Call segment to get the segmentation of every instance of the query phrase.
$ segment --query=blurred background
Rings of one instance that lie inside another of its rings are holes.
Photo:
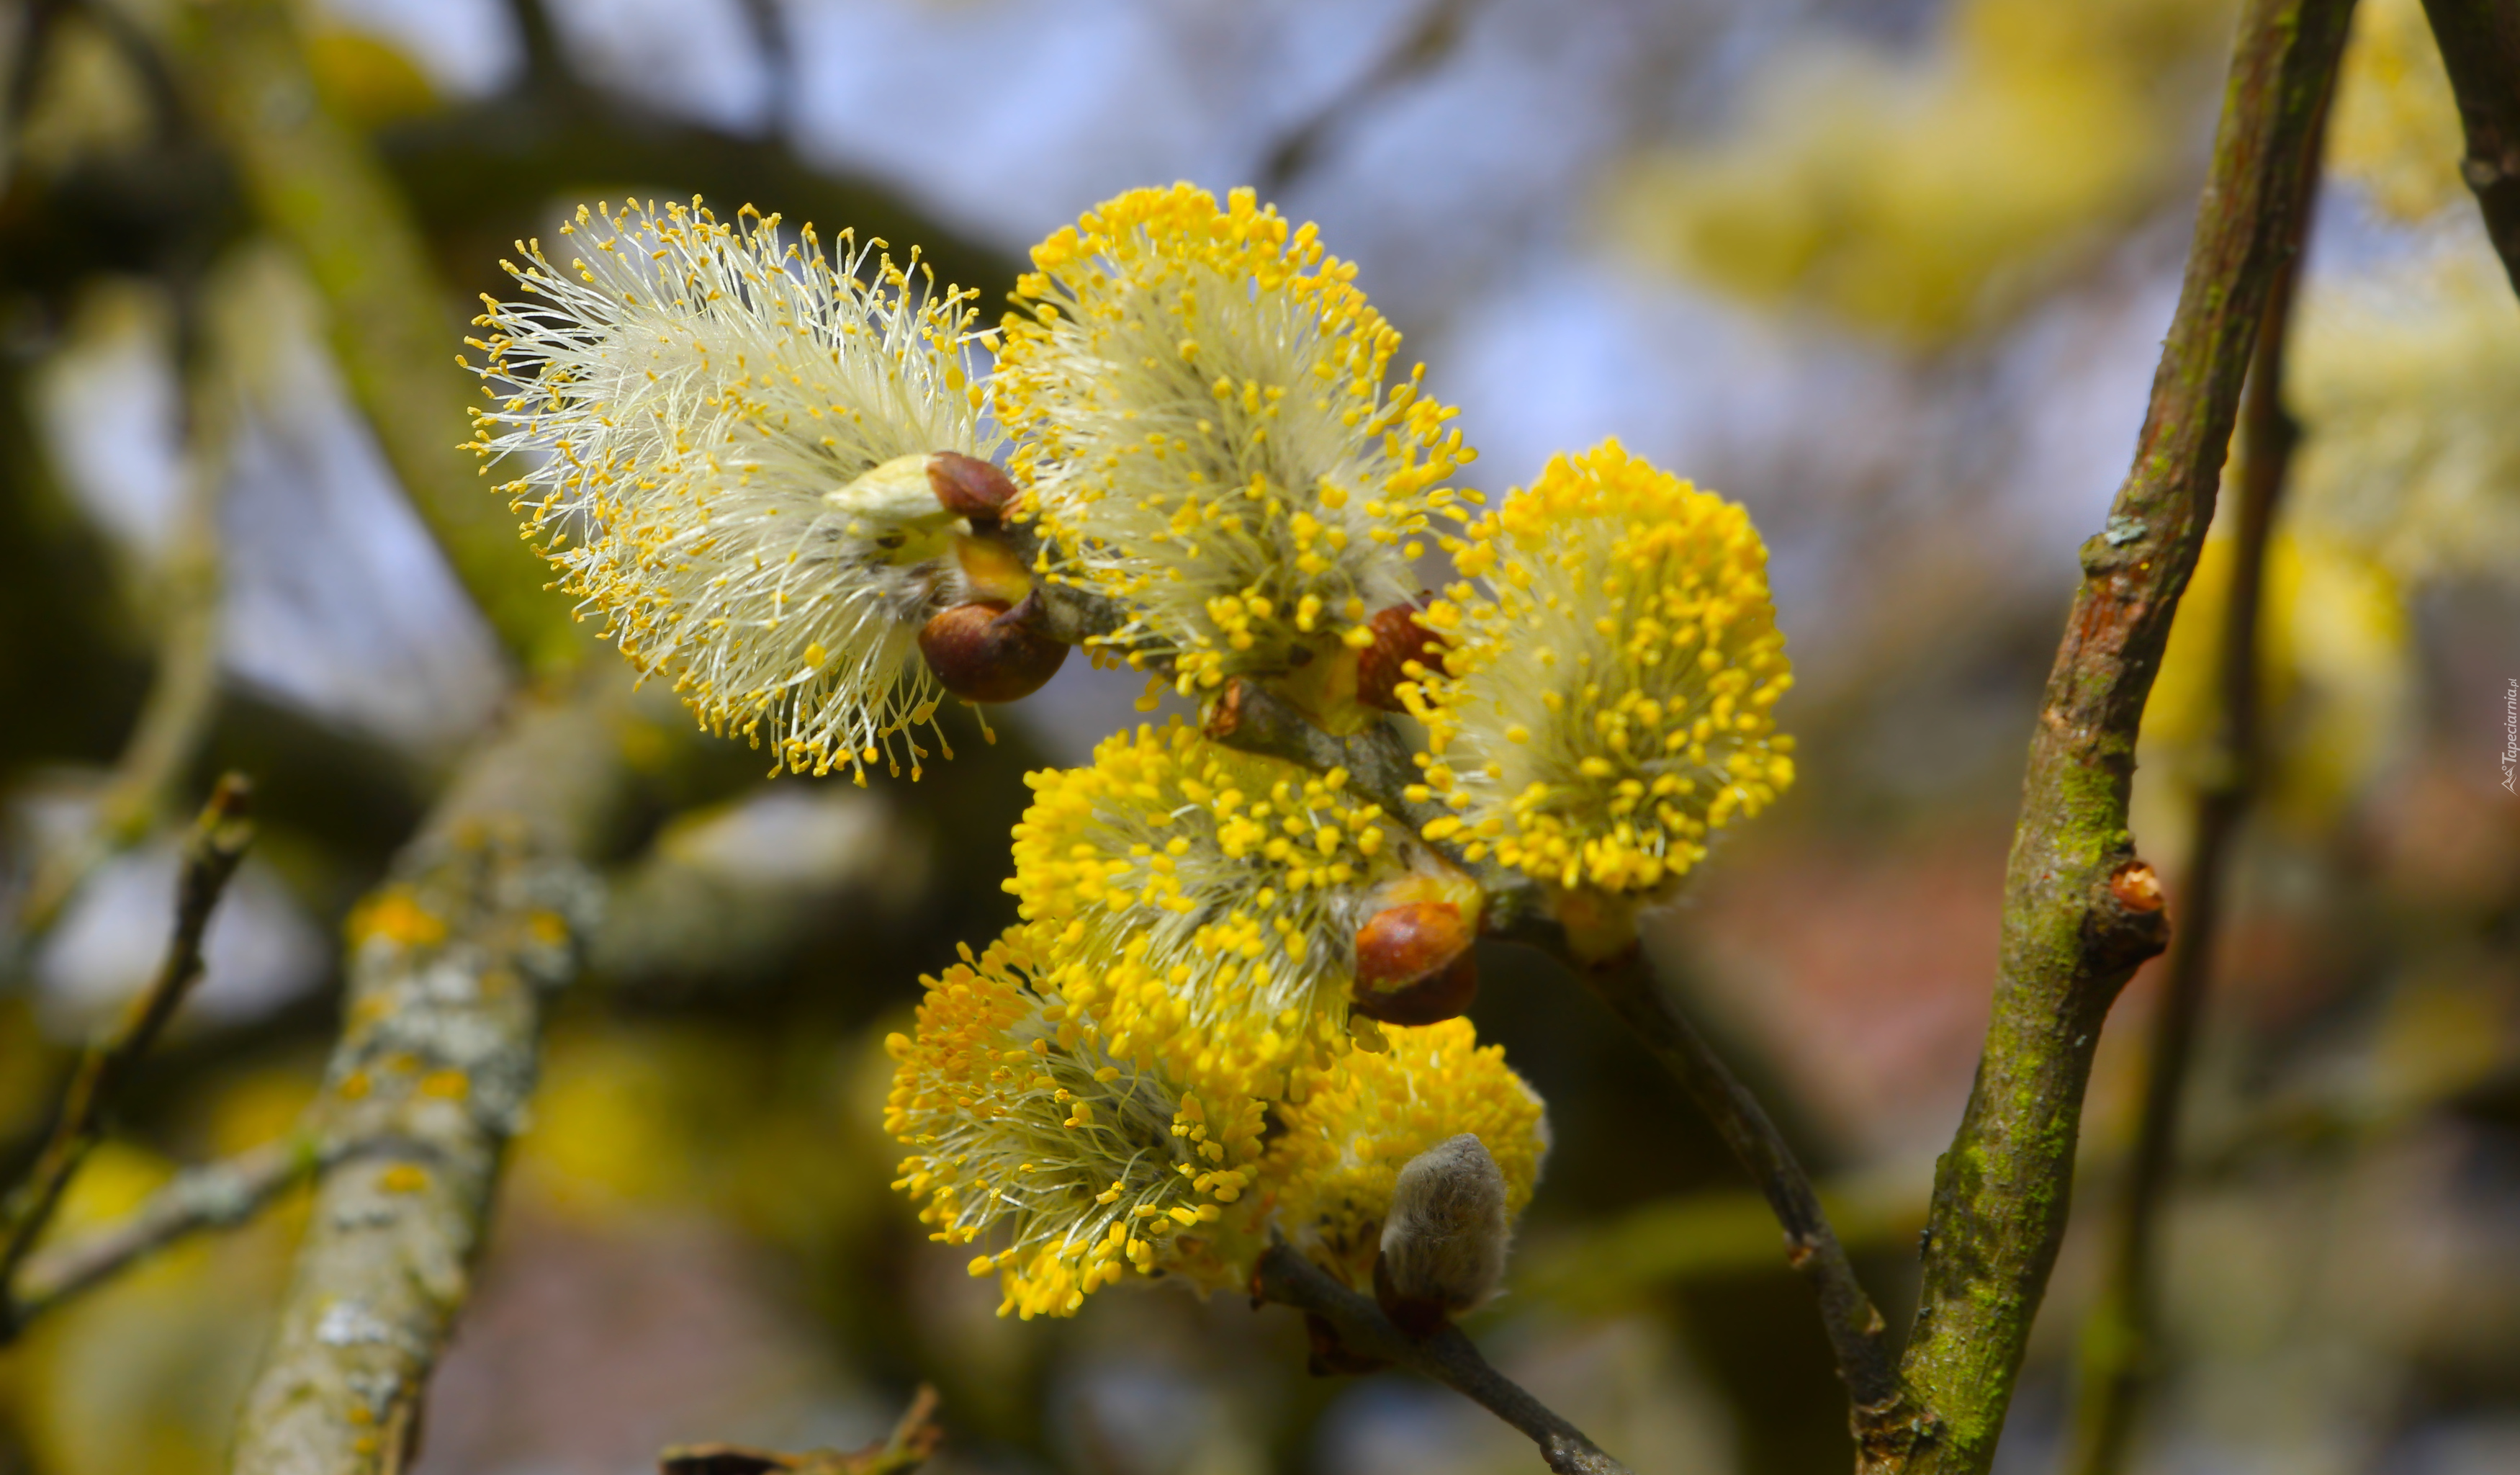
[[[519,674],[439,547],[462,543],[421,469],[462,439],[457,327],[511,247],[585,200],[698,195],[913,245],[995,309],[1031,242],[1128,186],[1250,184],[1350,259],[1482,455],[1471,482],[1496,492],[1605,435],[1750,506],[1766,534],[1800,684],[1781,714],[1804,743],[1799,787],[1720,852],[1653,938],[1669,975],[1797,1137],[1896,1325],[1905,1319],[1933,1157],[1958,1121],[1983,1030],[2020,762],[2077,566],[2127,465],[2177,290],[2230,33],[2224,0],[21,0],[0,10],[0,1170],[30,1154],[78,1044],[153,968],[170,904],[175,832],[221,767],[255,776],[263,836],[212,932],[209,974],[68,1206],[68,1229],[113,1218],[178,1168],[280,1135],[315,1087],[338,1019],[341,926]],[[2242,838],[2170,1216],[2164,1385],[2137,1456],[2149,1471],[2484,1475],[2520,1469],[2520,806],[2501,787],[2505,683],[2520,677],[2520,314],[2457,176],[2457,122],[2415,0],[2363,0],[2338,97],[2288,371],[2305,439],[2269,565],[2270,779]],[[472,1305],[436,1384],[421,1468],[430,1475],[632,1472],[669,1441],[849,1446],[878,1435],[920,1379],[943,1390],[950,1470],[1170,1475],[1528,1470],[1530,1448],[1472,1405],[1410,1379],[1310,1380],[1292,1315],[1168,1293],[1107,1294],[1071,1322],[1013,1323],[889,1190],[882,1048],[930,970],[1012,915],[998,888],[1025,767],[1077,761],[1133,713],[1136,684],[1079,663],[918,786],[779,780],[662,703],[617,724],[640,786],[610,849],[613,895],[589,976],[562,1006]],[[1549,963],[1497,950],[1474,1018],[1549,1100],[1557,1140],[1502,1301],[1472,1327],[1500,1362],[1642,1471],[1797,1475],[1848,1467],[1843,1395],[1766,1213],[1676,1092]],[[174,1250],[0,1350],[0,1473],[174,1475],[219,1468],[303,1207]],[[2102,1219],[2131,1137],[2149,969],[2111,1017],[2087,1120],[2077,1224],[2039,1326],[2000,1468],[2054,1470]],[[2173,893],[2214,710],[2200,636],[2184,622],[2147,718],[2135,828]],[[425,326],[414,352],[373,352],[375,304]],[[2210,551],[2183,621],[2215,611],[2228,565]]]

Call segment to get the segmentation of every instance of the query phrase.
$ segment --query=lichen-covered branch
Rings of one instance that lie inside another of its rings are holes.
[[[1409,1367],[1464,1395],[1533,1440],[1551,1470],[1566,1475],[1626,1475],[1627,1467],[1603,1452],[1578,1429],[1496,1370],[1459,1328],[1446,1321],[1424,1339],[1407,1336],[1372,1299],[1351,1290],[1288,1246],[1281,1242],[1264,1251],[1256,1267],[1253,1289],[1256,1300],[1283,1305],[1324,1319],[1335,1331],[1342,1351],[1351,1356]]]
[[[2520,7],[2503,0],[2423,0],[2456,99],[2467,145],[2461,174],[2475,195],[2491,238],[2516,292],[2520,290]]]
[[[2107,1010],[2133,970],[2165,944],[2158,885],[2133,851],[2125,817],[2136,734],[2179,597],[2190,576],[2212,510],[2252,347],[2276,280],[2296,249],[2309,198],[2316,124],[2344,42],[2351,0],[2251,0],[2243,9],[2224,109],[2180,301],[2167,338],[2133,467],[2102,532],[2083,548],[2084,575],[2046,693],[2027,764],[2021,812],[2007,867],[2000,972],[1985,1051],[1962,1124],[1939,1167],[1924,1254],[1920,1310],[1901,1369],[1911,1406],[1907,1425],[1863,1452],[1868,1466],[1907,1471],[1986,1471],[2067,1218],[2078,1126],[2094,1044]]]
[[[106,1116],[144,1056],[203,972],[202,945],[212,912],[252,839],[246,813],[250,788],[240,775],[223,776],[198,820],[180,861],[173,931],[158,970],[108,1036],[84,1054],[49,1135],[19,1191],[11,1195],[0,1239],[0,1341],[8,1340],[18,1320],[12,1287],[16,1274],[43,1233],[78,1167],[103,1135]]]
[[[193,1233],[240,1225],[325,1169],[357,1153],[359,1144],[326,1143],[305,1137],[291,1137],[247,1151],[231,1159],[187,1170],[162,1186],[123,1220],[79,1238],[39,1251],[27,1260],[19,1279],[14,1308],[21,1327]]]
[[[353,916],[344,1027],[310,1120],[330,1138],[382,1144],[323,1174],[275,1336],[241,1412],[233,1467],[246,1475],[338,1475],[396,1468],[416,1429],[425,1384],[465,1303],[507,1141],[518,1128],[535,1080],[544,1000],[573,977],[601,894],[586,860],[626,789],[608,698],[593,693],[574,700],[529,697],[467,762],[387,881]]]
[[[2138,1407],[2154,1356],[2159,1215],[2173,1175],[2184,1084],[2211,971],[2228,854],[2250,801],[2260,757],[2260,627],[2267,547],[2299,430],[2282,404],[2283,360],[2297,273],[2291,262],[2281,269],[2259,335],[2241,411],[2241,457],[2232,511],[2232,574],[2218,645],[2219,730],[2206,780],[2196,793],[2190,845],[2172,913],[2175,925],[2147,1048],[2143,1104],[2132,1163],[2114,1208],[2109,1278],[2085,1329],[2070,1468],[2082,1475],[2111,1475],[2124,1468]]]
[[[471,436],[469,380],[455,362],[461,328],[410,212],[367,141],[329,112],[311,77],[286,6],[275,0],[206,0],[183,8],[172,50],[186,93],[234,159],[256,217],[299,254],[328,305],[335,354],[393,471],[468,588],[510,649],[533,666],[566,666],[581,650],[566,602],[543,594],[545,576],[500,499],[486,492],[470,458],[457,449]]]

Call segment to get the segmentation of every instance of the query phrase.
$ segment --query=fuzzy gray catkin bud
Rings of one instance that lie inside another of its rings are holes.
[[[1491,1297],[1502,1283],[1509,1238],[1506,1181],[1497,1162],[1476,1135],[1465,1133],[1451,1137],[1411,1160],[1399,1172],[1383,1228],[1375,1273],[1377,1298],[1402,1329],[1420,1336],[1442,1318],[1471,1311]]]

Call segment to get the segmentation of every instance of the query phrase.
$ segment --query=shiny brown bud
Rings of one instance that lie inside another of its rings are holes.
[[[928,457],[925,473],[939,503],[951,513],[976,521],[995,521],[1018,492],[1007,474],[990,462],[957,452],[939,450]]]
[[[1416,606],[1404,604],[1389,607],[1374,615],[1368,625],[1373,641],[1360,652],[1357,677],[1359,702],[1370,708],[1397,713],[1406,711],[1395,690],[1401,683],[1418,678],[1407,672],[1408,663],[1417,662],[1430,673],[1440,670],[1441,654],[1446,645],[1441,636],[1418,622]]]
[[[933,617],[920,632],[921,653],[949,694],[979,704],[1015,701],[1036,691],[1057,672],[1066,658],[1068,646],[1040,632],[1032,618],[1038,611],[1037,601],[1029,597],[1012,610],[1001,602],[985,601],[956,606]]]
[[[1471,945],[1475,931],[1459,906],[1448,901],[1417,901],[1389,907],[1371,918],[1356,936],[1357,965],[1351,998],[1353,1010],[1378,1022],[1402,1026],[1420,1026],[1456,1017],[1466,1011],[1476,994],[1477,975]]]

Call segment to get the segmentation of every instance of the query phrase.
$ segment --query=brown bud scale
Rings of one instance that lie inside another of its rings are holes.
[[[993,600],[956,606],[933,617],[921,631],[919,649],[949,694],[975,703],[1008,703],[1029,695],[1046,683],[1062,666],[1069,647],[1040,631],[1034,621],[1041,607],[1029,596],[1013,609]]]
[[[954,451],[938,451],[930,456],[925,467],[929,483],[941,505],[951,513],[975,521],[995,521],[1018,492],[1007,474],[990,462]]]
[[[1368,627],[1373,641],[1360,652],[1357,677],[1359,702],[1368,707],[1396,714],[1406,710],[1395,691],[1400,684],[1417,679],[1405,668],[1414,661],[1430,673],[1438,670],[1445,642],[1441,636],[1418,622],[1416,606],[1404,604],[1389,607],[1372,616]]]
[[[1477,972],[1474,954],[1466,949],[1444,970],[1410,983],[1374,990],[1360,982],[1351,994],[1351,1010],[1380,1023],[1403,1027],[1419,1027],[1459,1017],[1468,1011],[1477,994]]]
[[[1377,1021],[1404,1026],[1423,1025],[1455,1017],[1466,1010],[1477,990],[1472,926],[1455,902],[1426,900],[1394,905],[1374,914],[1357,933],[1355,981],[1351,997],[1354,1010]]]

